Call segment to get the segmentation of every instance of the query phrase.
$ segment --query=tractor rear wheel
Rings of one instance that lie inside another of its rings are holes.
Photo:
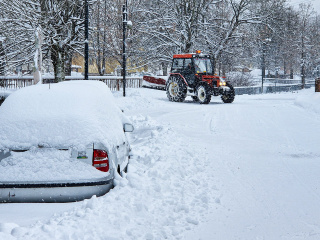
[[[211,100],[210,87],[207,83],[203,82],[200,82],[196,88],[196,93],[198,100],[200,104],[208,104]]]
[[[187,89],[186,85],[181,77],[171,76],[170,76],[166,84],[166,91],[169,101],[178,102],[183,102],[185,99],[187,95]]]
[[[233,86],[229,83],[227,81],[226,86],[229,87],[229,90],[224,90],[223,94],[222,94],[221,98],[224,103],[232,103],[234,100],[235,96],[235,92]]]

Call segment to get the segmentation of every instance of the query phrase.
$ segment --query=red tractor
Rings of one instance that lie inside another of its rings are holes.
[[[195,102],[196,100],[201,104],[208,104],[211,100],[211,96],[221,96],[222,101],[225,103],[233,103],[235,96],[235,92],[233,86],[228,82],[213,74],[213,65],[209,56],[202,54],[199,50],[195,53],[187,54],[177,54],[173,56],[172,66],[170,75],[166,83],[166,87],[165,87],[168,99],[175,102],[183,102],[187,96],[191,96]]]

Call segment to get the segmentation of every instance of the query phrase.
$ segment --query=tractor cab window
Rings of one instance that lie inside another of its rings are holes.
[[[178,59],[174,59],[172,65],[172,72],[175,73],[179,73],[187,71],[190,71],[191,74],[192,68],[192,59],[184,59],[180,58]]]
[[[192,60],[190,59],[185,59],[184,64],[184,68],[186,71],[190,71],[191,73],[192,67]]]
[[[213,73],[212,69],[212,65],[210,59],[208,58],[194,58],[194,62],[196,73],[204,73],[211,74]]]
[[[184,66],[184,59],[174,59],[172,65],[172,72],[181,72],[183,70]]]

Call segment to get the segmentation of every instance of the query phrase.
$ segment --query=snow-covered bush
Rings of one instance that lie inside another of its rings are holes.
[[[253,82],[253,76],[249,73],[235,72],[231,72],[227,74],[227,78],[231,83],[234,87],[246,86],[250,86],[254,85]]]

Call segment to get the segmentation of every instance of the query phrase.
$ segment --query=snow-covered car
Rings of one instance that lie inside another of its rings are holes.
[[[93,195],[100,196],[109,191],[113,186],[115,177],[127,170],[130,153],[130,146],[126,134],[133,131],[133,126],[116,104],[112,94],[107,86],[102,82],[81,80],[83,81],[68,81],[55,84],[42,84],[23,88],[11,94],[5,101],[0,108],[0,202],[61,202],[76,201],[92,197]]]

